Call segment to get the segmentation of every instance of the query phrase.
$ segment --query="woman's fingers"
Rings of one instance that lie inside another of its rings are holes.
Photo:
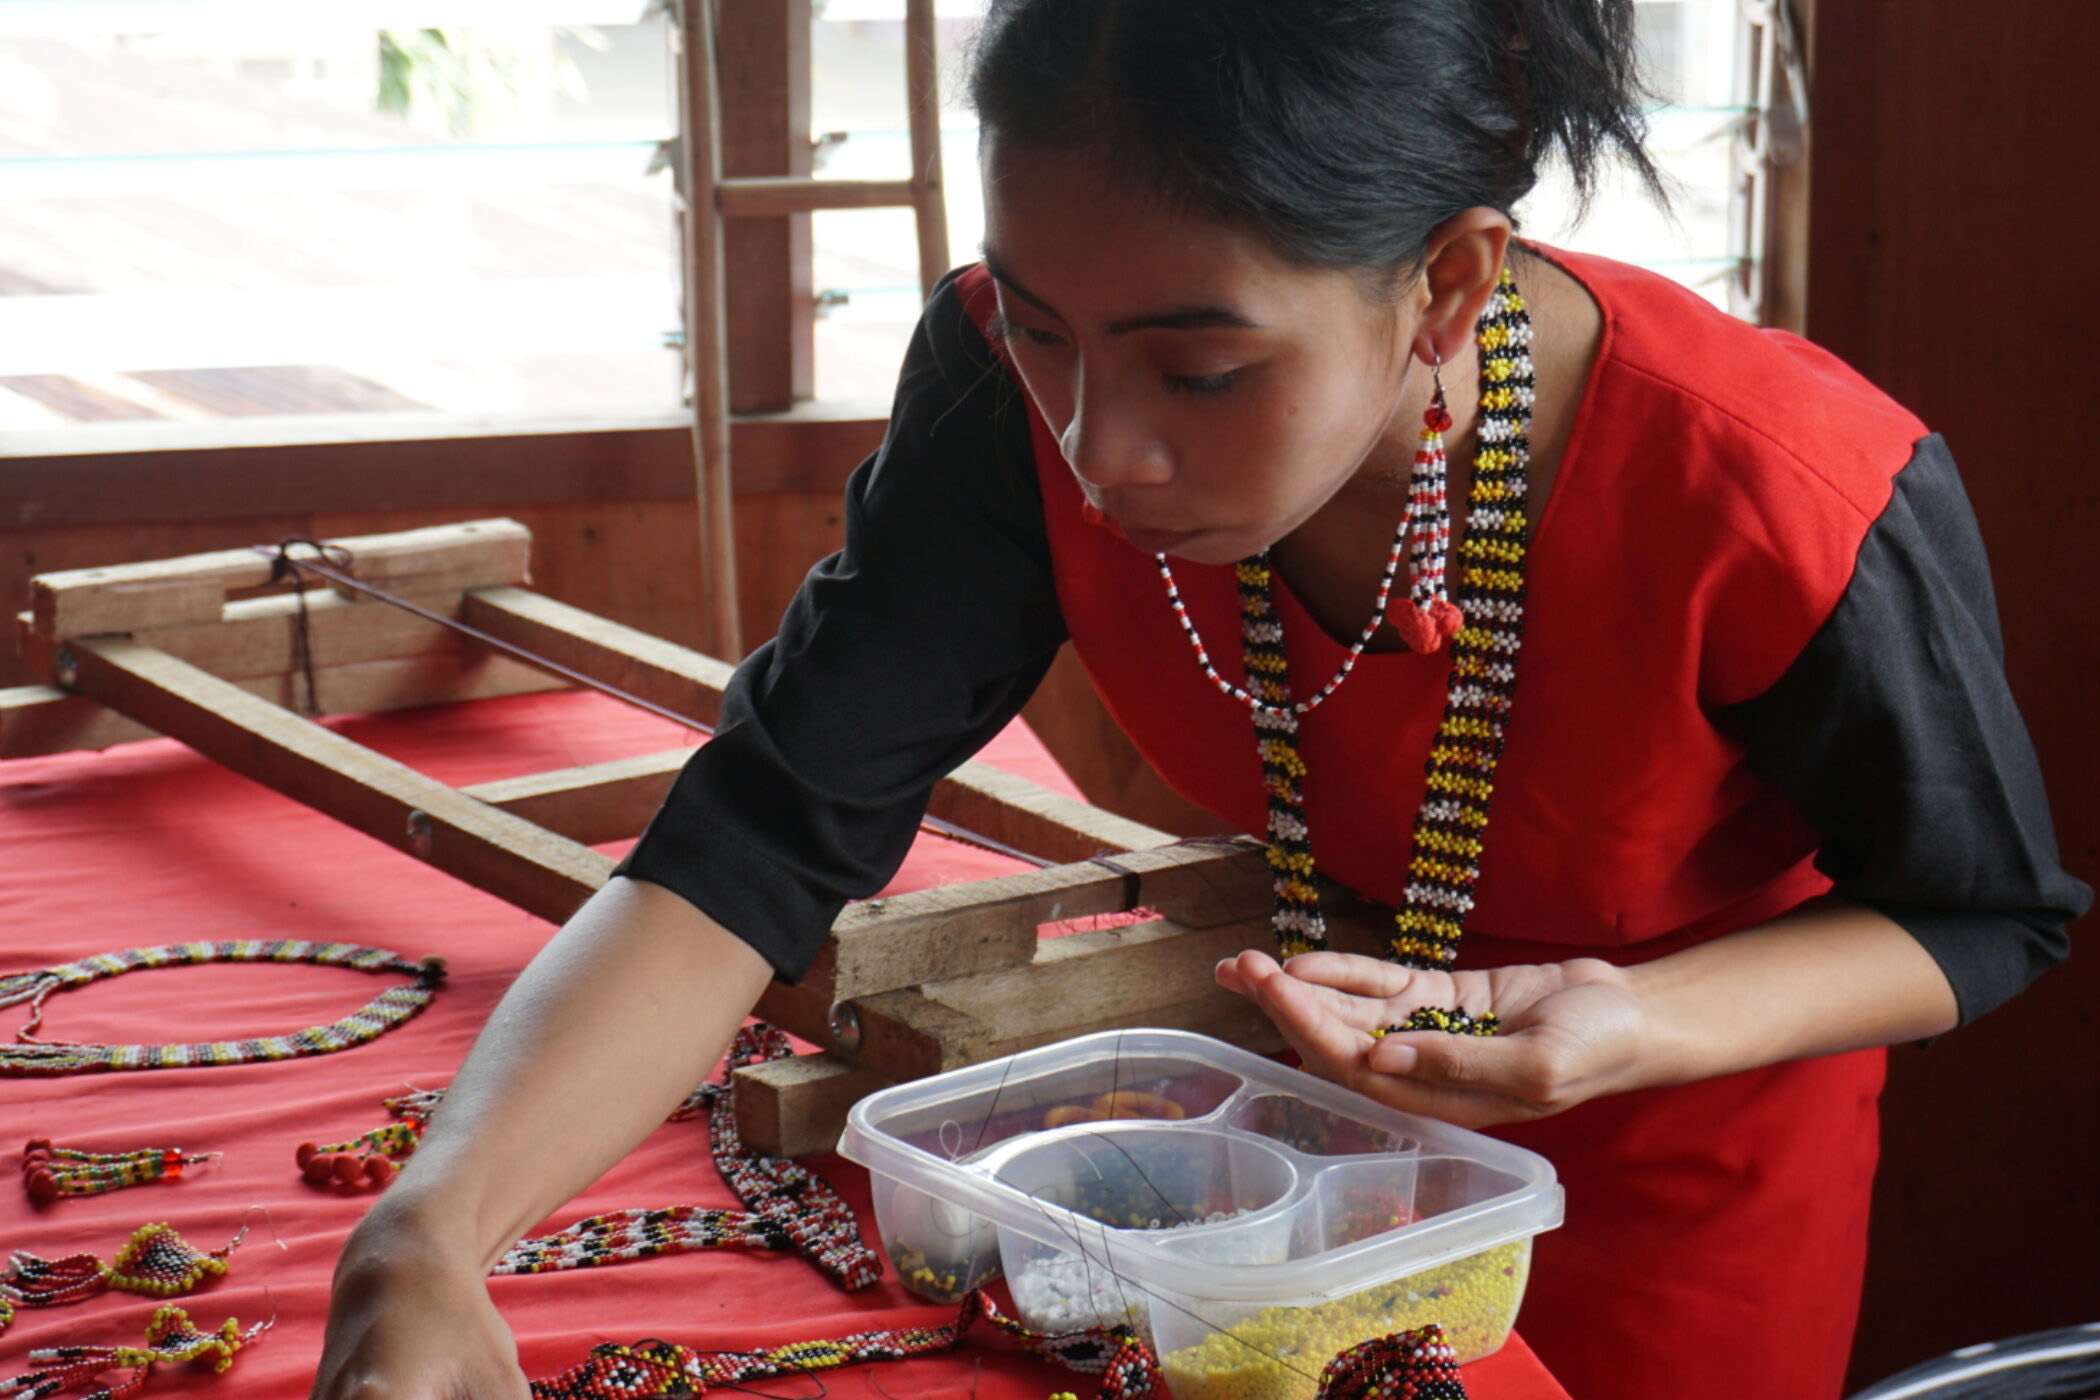
[[[1260,984],[1255,995],[1263,1010],[1305,1057],[1338,1070],[1354,1064],[1361,1056],[1368,1034],[1380,1019],[1380,1003],[1308,983],[1288,974],[1269,977]]]
[[[1323,951],[1299,954],[1283,965],[1287,973],[1304,981],[1361,997],[1383,999],[1405,995],[1419,978],[1435,974],[1420,974],[1395,962],[1353,954]]]

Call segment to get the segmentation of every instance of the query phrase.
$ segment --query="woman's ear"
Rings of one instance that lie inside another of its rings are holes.
[[[1423,270],[1415,285],[1417,319],[1413,350],[1424,363],[1455,361],[1469,344],[1480,315],[1495,290],[1512,231],[1508,218],[1498,210],[1478,206],[1458,214],[1433,230],[1425,249]]]

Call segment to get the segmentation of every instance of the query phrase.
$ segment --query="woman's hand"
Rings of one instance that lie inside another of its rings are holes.
[[[388,1220],[377,1206],[348,1240],[336,1268],[325,1342],[309,1400],[528,1400],[528,1382],[518,1362],[515,1340],[492,1303],[479,1262],[405,1220]]]
[[[1334,952],[1300,954],[1283,967],[1265,953],[1250,951],[1217,964],[1219,984],[1257,1002],[1297,1052],[1307,1069],[1392,1107],[1474,1128],[1547,1116],[1599,1095],[1637,1086],[1637,1068],[1650,1038],[1646,1013],[1625,970],[1595,959],[1451,973],[1415,971],[1385,960]],[[1476,1017],[1491,1012],[1502,1022],[1498,1036],[1476,1036],[1430,1031],[1373,1036],[1423,1007],[1456,1007]]]

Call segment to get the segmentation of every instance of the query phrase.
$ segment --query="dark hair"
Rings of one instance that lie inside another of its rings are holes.
[[[1602,160],[1616,148],[1665,205],[1663,180],[1641,146],[1645,129],[1633,0],[993,0],[973,54],[968,88],[984,130],[1004,140],[1086,150],[1170,200],[1259,232],[1291,262],[1393,277],[1417,267],[1432,229],[1467,207],[1488,206],[1507,214],[1534,187],[1544,157],[1556,150],[1567,160],[1582,209],[1588,207]]]

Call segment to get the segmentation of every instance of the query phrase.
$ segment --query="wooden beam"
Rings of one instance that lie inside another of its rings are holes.
[[[521,589],[501,588],[471,591],[463,602],[462,619],[469,625],[516,646],[710,727],[718,721],[722,693],[734,668],[710,656]]]
[[[0,689],[0,760],[83,750],[98,750],[118,744],[158,737],[155,731],[112,711],[94,701],[51,686],[33,685]]]
[[[537,415],[358,415],[98,425],[91,434],[72,429],[10,431],[0,470],[0,529],[150,521],[158,523],[379,510],[454,509],[472,511],[583,501],[652,501],[688,497],[693,489],[692,429],[682,409],[591,419]],[[785,412],[732,418],[733,491],[739,495],[790,491],[837,495],[852,468],[879,446],[886,426],[887,403],[802,403]]]
[[[162,627],[125,629],[128,635],[228,680],[286,674],[297,668],[296,640],[301,600],[290,592],[224,603],[219,620]],[[309,589],[305,600],[305,625],[310,651],[317,667],[461,649],[467,643],[459,633],[400,609],[363,607],[327,589]],[[36,629],[32,613],[17,614],[17,642],[20,655],[40,673],[51,674],[57,640]],[[458,617],[462,594],[405,596],[439,616]]]
[[[74,640],[78,692],[195,748],[212,759],[547,920],[561,922],[610,876],[612,860],[461,794],[450,787],[310,722],[187,663],[120,637]]]
[[[254,549],[236,549],[144,562],[50,572],[32,578],[31,628],[50,642],[73,637],[212,625],[224,621],[229,591],[264,587],[272,582],[273,561]],[[529,578],[530,532],[513,520],[494,519],[447,526],[330,541],[350,557],[342,572],[397,592],[439,594],[483,586],[523,583]]]
[[[748,1149],[769,1155],[795,1157],[834,1150],[851,1106],[869,1094],[890,1086],[894,1081],[829,1054],[811,1054],[765,1062],[735,1070],[735,1116],[740,1137]]]
[[[638,836],[658,809],[692,750],[679,749],[508,779],[462,788],[462,793],[580,843],[588,845]]]
[[[855,1003],[862,1039],[861,1049],[852,1058],[857,1065],[900,1080],[920,1078],[1102,1030],[1148,1028],[1180,1029],[1208,1035],[1264,1054],[1284,1047],[1284,1040],[1257,1005],[1221,988],[1187,1001],[1098,1016],[1083,1008],[1070,1008],[1058,1024],[1017,1027],[984,1022],[934,1000],[918,989],[901,989]]]
[[[501,658],[457,648],[447,651],[316,668],[317,714],[365,713],[561,689],[564,684],[539,671]],[[0,759],[93,749],[158,737],[156,730],[106,708],[91,699],[46,685],[0,689]],[[290,711],[304,705],[308,698],[303,674],[289,673],[232,680],[239,690]]]
[[[461,614],[469,625],[708,726],[718,722],[722,690],[733,672],[726,663],[524,590],[496,589],[469,593]],[[1058,794],[1027,780],[972,761],[934,790],[929,813],[1048,860],[1082,859],[1103,852],[1167,844],[1173,837]]]
[[[1084,861],[1096,855],[1169,845],[1177,839],[1173,835],[1092,806],[995,767],[973,760],[960,766],[936,788],[929,805],[929,814],[1038,857],[1059,862]]]
[[[807,972],[801,986],[826,1003],[856,1000],[869,994],[1029,964],[1036,955],[1040,925],[1143,905],[1194,929],[1266,917],[1274,897],[1264,856],[1247,848],[1188,845],[1123,853],[1115,861],[1137,876],[1134,905],[1125,876],[1088,861],[862,902],[848,907],[834,923],[833,934]]]
[[[717,203],[724,216],[739,219],[771,217],[822,210],[874,208],[912,205],[917,191],[911,180],[813,180],[790,178],[723,179],[716,186]]]

